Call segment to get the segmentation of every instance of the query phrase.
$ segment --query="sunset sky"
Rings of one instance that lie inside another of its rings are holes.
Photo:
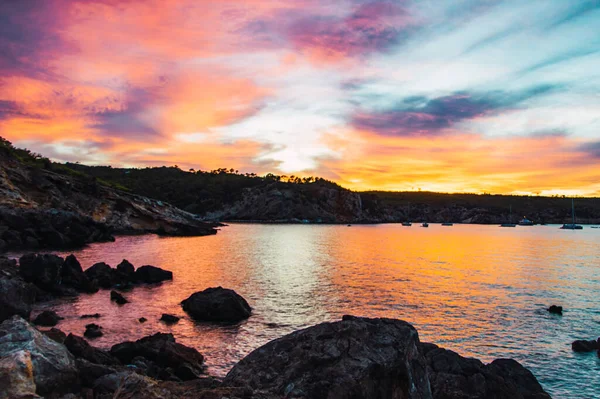
[[[148,166],[169,165],[206,170],[226,167],[248,172],[323,176],[351,189],[420,190],[470,192],[600,195],[600,0],[460,0],[454,1],[412,0],[380,1],[358,0],[5,0],[0,2],[0,136],[56,160],[119,166]]]

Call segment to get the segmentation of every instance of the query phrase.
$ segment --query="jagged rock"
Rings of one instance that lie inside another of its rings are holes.
[[[115,345],[111,348],[110,353],[124,364],[130,364],[136,357],[141,357],[155,363],[163,369],[172,368],[176,376],[181,379],[187,379],[196,378],[204,372],[203,357],[196,349],[185,346],[176,342],[172,334],[157,333],[151,336],[145,337],[134,342],[125,342]],[[161,376],[159,372],[158,377],[162,379],[171,379],[167,374]]]
[[[78,374],[73,357],[64,346],[52,340],[40,332],[19,316],[14,316],[0,324],[0,358],[18,351],[26,351],[30,353],[33,367],[33,374],[38,394],[43,395],[53,392],[64,393],[77,386]]]
[[[59,321],[64,319],[55,312],[51,310],[45,310],[36,317],[33,322],[34,324],[38,325],[51,327],[56,325]]]
[[[103,335],[102,328],[102,327],[96,324],[92,323],[85,326],[86,329],[84,333],[84,336],[90,338],[95,338],[99,337]]]
[[[58,343],[63,344],[66,338],[67,337],[65,333],[59,329],[55,328],[51,328],[50,330],[42,331],[42,333],[51,339]]]
[[[130,302],[119,293],[113,290],[110,293],[110,297],[111,301],[115,301],[117,304],[122,305],[127,303]]]
[[[167,314],[162,314],[160,321],[162,321],[167,324],[173,324],[177,323],[180,319],[179,317],[173,315]]]
[[[83,385],[87,387],[92,387],[97,379],[101,377],[106,375],[111,374],[118,372],[121,368],[119,367],[93,363],[83,358],[77,358],[75,362],[80,376],[80,380]]]
[[[120,361],[107,352],[92,346],[83,338],[70,333],[64,341],[64,344],[71,353],[77,358],[82,358],[88,361],[96,364],[111,365],[119,365]]]
[[[36,393],[36,386],[33,374],[33,365],[30,352],[23,350],[10,353],[0,359],[0,399],[11,399],[40,398]]]
[[[172,280],[173,276],[172,272],[154,266],[146,265],[138,268],[135,272],[135,280],[140,283],[144,283],[148,284],[157,283],[168,280]]]
[[[32,283],[45,290],[50,291],[55,291],[59,278],[61,268],[64,262],[64,259],[55,255],[45,254],[38,255],[34,254],[29,254],[22,256],[19,260],[19,272],[25,281]]]
[[[340,398],[412,398],[427,399],[431,397],[424,358],[419,351],[419,340],[416,328],[401,320],[356,318],[344,316],[344,321],[320,324],[288,335],[268,343],[252,352],[238,363],[228,374],[224,381],[225,386],[248,386],[253,389],[263,390],[281,397],[294,398],[335,399]]]
[[[233,322],[234,323],[246,319],[251,315],[251,308],[245,299],[232,290],[219,287],[214,288],[209,288],[203,291],[194,293],[188,298],[181,302],[183,309],[192,316],[195,320],[202,321]]]
[[[576,352],[589,352],[600,349],[600,343],[599,341],[591,340],[577,340],[573,342],[572,343],[572,350]]]
[[[121,372],[115,373],[105,375],[97,379],[94,383],[93,388],[95,394],[112,394],[118,390],[123,393],[125,397],[154,398],[160,398],[160,396],[156,396],[149,394],[157,386],[157,382],[149,378],[130,371],[125,371]]]
[[[89,279],[87,275],[84,272],[79,262],[73,254],[67,256],[63,264],[61,271],[62,284],[72,287],[80,292],[93,293],[98,291],[98,285]]]
[[[563,311],[563,307],[561,306],[552,305],[548,308],[548,312],[553,314],[562,315]]]
[[[33,304],[35,302],[37,290],[34,286],[16,278],[0,278],[0,322],[1,322],[17,314],[27,320],[29,319]]]
[[[108,289],[112,287],[116,282],[116,276],[115,269],[112,268],[107,264],[103,262],[100,262],[93,265],[84,272],[89,280],[96,280],[101,288]]]
[[[119,273],[124,276],[130,281],[132,281],[134,276],[135,270],[134,266],[127,260],[123,259],[121,263],[118,264],[116,269],[118,273]]]

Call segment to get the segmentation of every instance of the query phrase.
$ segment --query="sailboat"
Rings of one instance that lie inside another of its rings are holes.
[[[509,223],[504,223],[499,226],[501,227],[516,227],[516,224],[512,223],[512,206],[511,204],[510,209]]]
[[[583,226],[575,224],[575,219],[574,200],[572,197],[572,223],[570,224],[563,224],[563,226],[559,228],[562,229],[575,230],[579,230],[583,229]]]
[[[402,226],[404,226],[408,227],[412,226],[412,223],[409,221],[405,221],[407,222],[402,222]],[[408,204],[408,210],[407,215],[408,215],[407,219],[410,220],[410,201]]]

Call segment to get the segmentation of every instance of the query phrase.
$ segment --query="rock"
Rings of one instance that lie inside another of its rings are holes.
[[[40,398],[36,393],[36,386],[33,374],[33,365],[30,352],[23,350],[13,352],[4,357],[0,358],[0,399],[11,399]]]
[[[145,337],[134,342],[125,342],[115,345],[111,348],[110,353],[124,364],[129,364],[137,358],[141,357],[159,366],[163,369],[172,368],[179,379],[187,379],[196,378],[204,372],[203,357],[196,349],[185,346],[176,342],[172,334],[157,333],[151,336]],[[169,373],[161,375],[159,372],[158,377],[162,379],[170,379]]]
[[[143,283],[150,284],[157,283],[168,280],[172,280],[173,276],[172,272],[154,266],[146,265],[142,266],[135,271],[135,280],[139,283]]]
[[[167,324],[173,324],[177,323],[180,319],[179,317],[173,315],[167,314],[162,314],[162,316],[160,319],[160,321],[162,321],[166,323]]]
[[[119,293],[113,290],[110,293],[110,297],[111,301],[115,301],[117,304],[122,305],[127,303],[130,302]]]
[[[99,337],[103,335],[102,328],[102,327],[96,324],[92,323],[92,324],[85,325],[86,329],[84,333],[84,336],[90,338],[95,338]]]
[[[18,315],[27,320],[29,319],[32,308],[36,298],[37,288],[17,278],[4,278],[0,277],[0,322],[8,319],[14,315]]]
[[[137,320],[141,323],[144,323],[148,320],[144,317],[141,317]]]
[[[88,277],[84,272],[79,262],[73,254],[67,256],[63,264],[61,271],[62,284],[75,288],[78,292],[94,293],[98,291],[98,285],[88,278]]]
[[[233,367],[224,380],[224,386],[247,386],[256,390],[262,390],[281,397],[292,398],[336,399],[340,398],[432,398],[424,359],[419,350],[419,339],[416,329],[404,321],[388,319],[370,319],[345,316],[341,322],[323,323],[288,335],[268,343],[252,352]]]
[[[19,261],[19,272],[25,281],[32,283],[43,289],[51,292],[55,290],[59,280],[60,271],[64,261],[63,259],[55,255],[45,254],[40,255],[32,254],[28,254],[21,257]]]
[[[149,395],[149,391],[151,391],[157,386],[157,382],[149,378],[130,371],[125,371],[121,372],[115,373],[105,375],[97,379],[94,383],[93,387],[95,395],[102,394],[113,394],[118,390],[122,395],[123,397],[132,398],[160,398],[160,396]],[[114,397],[117,397],[116,393]]]
[[[67,337],[65,333],[59,329],[55,328],[51,328],[50,330],[42,331],[42,333],[51,339],[58,343],[63,344],[66,338]]]
[[[97,313],[93,314],[85,314],[80,316],[81,319],[92,318],[100,318],[101,316],[101,314]]]
[[[111,365],[118,365],[121,363],[108,352],[91,346],[84,338],[71,334],[70,334],[65,338],[64,344],[71,353],[77,358],[81,358],[96,364]]]
[[[125,277],[130,281],[132,281],[134,277],[135,269],[133,265],[128,261],[125,259],[123,259],[122,262],[117,265],[117,272],[124,276]]]
[[[93,265],[84,272],[89,280],[96,280],[101,288],[108,289],[112,287],[116,282],[116,271],[107,264],[103,262],[100,262]]]
[[[561,306],[552,305],[548,308],[548,312],[552,314],[562,315],[563,309],[563,307]]]
[[[59,321],[63,319],[63,318],[59,316],[56,312],[49,310],[45,310],[36,317],[33,322],[34,324],[38,325],[51,327],[56,325]]]
[[[598,341],[592,340],[577,340],[573,342],[572,343],[572,350],[576,352],[589,352],[600,349],[600,345]]]
[[[66,347],[52,340],[40,332],[19,316],[14,316],[0,324],[0,357],[5,357],[12,353],[20,351],[26,351],[30,353],[33,367],[33,374],[38,394],[43,395],[51,393],[66,393],[77,386],[78,374],[73,356],[69,352]]]
[[[80,375],[80,380],[83,385],[87,387],[92,387],[97,379],[103,376],[114,373],[118,372],[121,368],[116,366],[111,366],[100,364],[93,363],[88,361],[83,358],[76,358],[76,365]]]
[[[218,287],[216,288],[209,288],[203,291],[194,293],[188,298],[181,302],[183,309],[196,320],[201,321],[206,321],[229,322],[234,323],[248,318],[251,314],[251,308],[245,299],[232,290]]]

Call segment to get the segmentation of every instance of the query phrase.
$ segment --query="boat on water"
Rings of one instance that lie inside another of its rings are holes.
[[[410,222],[402,222],[402,226],[404,226],[408,227],[412,226],[412,223]]]
[[[443,223],[440,225],[445,226],[453,226],[453,223]]]
[[[574,204],[574,200],[572,197],[572,223],[564,224],[563,225],[560,229],[574,230],[582,230],[584,226],[578,225],[576,224],[575,211]]]
[[[426,222],[424,223],[422,223],[421,227],[427,228],[428,226],[429,228],[429,224]]]
[[[512,223],[512,206],[511,204],[510,209],[509,223],[504,223],[499,226],[501,227],[516,227],[516,224],[514,223]]]
[[[517,224],[520,226],[533,226],[534,224],[534,222],[528,219],[524,216],[522,220]]]

